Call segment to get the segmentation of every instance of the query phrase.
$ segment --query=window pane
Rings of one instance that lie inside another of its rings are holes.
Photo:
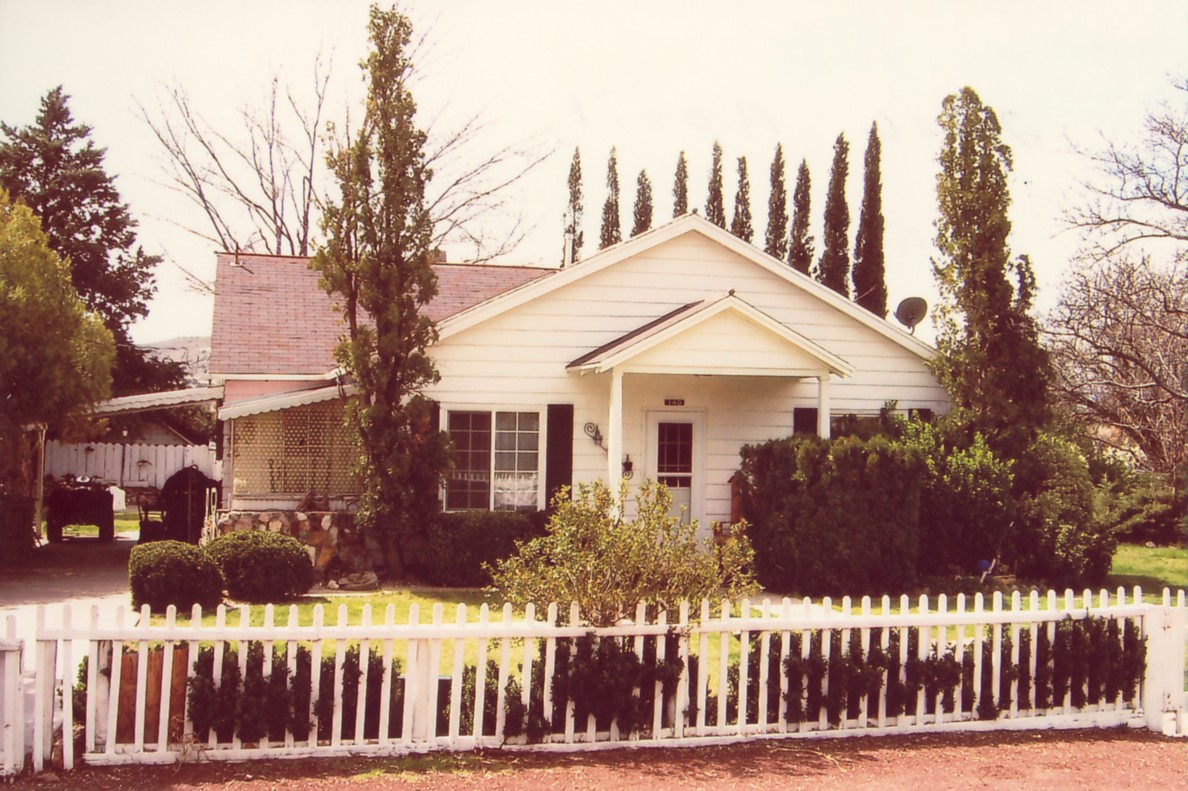
[[[446,480],[446,507],[452,510],[475,509],[488,509],[490,500],[490,450],[491,414],[486,412],[449,412],[448,429],[454,444],[454,466]]]
[[[692,423],[658,423],[658,474],[671,473],[692,474]]]
[[[496,510],[531,510],[537,508],[539,484],[538,464],[539,430],[539,414],[534,412],[501,412],[496,414],[496,445],[495,464],[496,472],[492,507]]]

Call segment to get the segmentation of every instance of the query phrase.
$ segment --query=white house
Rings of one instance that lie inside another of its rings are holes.
[[[829,436],[831,420],[840,415],[874,415],[890,400],[902,410],[944,411],[948,397],[926,366],[935,349],[695,214],[690,213],[563,269],[437,264],[440,294],[428,308],[441,336],[432,353],[442,380],[425,394],[438,402],[440,426],[450,432],[457,454],[443,495],[445,509],[543,508],[557,486],[585,481],[659,478],[703,525],[730,518],[730,483],[742,446],[807,430]],[[239,510],[291,508],[311,491],[334,500],[355,490],[347,471],[353,454],[340,429],[343,399],[331,351],[342,326],[304,259],[221,254],[218,263],[210,374],[224,386],[224,508]]]

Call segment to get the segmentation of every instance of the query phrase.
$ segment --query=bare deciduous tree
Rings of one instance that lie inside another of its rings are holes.
[[[225,249],[305,256],[315,248],[327,189],[325,148],[341,134],[350,137],[349,115],[338,123],[327,118],[331,66],[320,57],[314,61],[312,94],[304,97],[274,78],[266,108],[243,108],[239,125],[232,133],[219,130],[193,106],[183,89],[170,87],[155,113],[141,106],[139,111],[163,150],[167,185],[198,206],[206,222],[181,227]],[[440,117],[431,118],[425,126],[427,133],[426,162],[434,176],[428,185],[426,199],[433,225],[434,247],[450,242],[472,246],[471,261],[487,260],[513,249],[523,237],[522,213],[512,206],[509,189],[552,153],[510,145],[490,147],[488,130],[475,115],[456,127],[439,131]],[[194,288],[211,291],[211,284],[181,267]],[[412,45],[413,56],[427,44],[424,36]]]
[[[1150,246],[1152,242],[1170,242],[1176,246],[1178,258],[1183,256],[1188,237],[1188,100],[1188,78],[1172,82],[1181,101],[1177,104],[1165,104],[1145,118],[1145,135],[1137,145],[1120,145],[1108,140],[1103,150],[1086,154],[1098,167],[1101,176],[1086,185],[1092,196],[1089,202],[1069,214],[1070,223],[1086,232],[1097,257],[1107,256],[1126,247],[1137,245]]]
[[[240,125],[234,133],[221,131],[203,117],[192,105],[185,91],[177,87],[168,87],[162,105],[154,114],[141,105],[140,113],[164,151],[168,186],[185,196],[199,208],[207,221],[203,227],[182,226],[226,250],[258,251],[279,255],[309,255],[320,212],[320,197],[325,165],[320,128],[322,124],[331,70],[320,58],[315,59],[312,100],[298,99],[293,90],[274,77],[265,109],[247,107],[240,111]]]
[[[1170,477],[1186,460],[1188,387],[1188,272],[1180,264],[1159,268],[1147,260],[1116,255],[1074,273],[1065,285],[1060,301],[1047,322],[1047,334],[1056,371],[1056,392],[1073,416],[1086,424],[1096,441],[1129,454],[1138,468]]]

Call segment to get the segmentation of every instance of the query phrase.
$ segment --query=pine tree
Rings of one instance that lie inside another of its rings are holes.
[[[725,216],[723,190],[722,160],[723,152],[719,142],[715,141],[713,148],[711,171],[708,188],[706,207],[706,219],[720,227],[725,228]]]
[[[565,227],[566,243],[569,247],[568,255],[563,257],[563,264],[566,259],[572,264],[578,262],[584,238],[581,228],[583,209],[581,174],[580,149],[575,147],[568,177],[568,188],[569,196],[566,213],[566,222]]]
[[[861,306],[883,318],[887,316],[887,290],[885,282],[885,274],[883,242],[884,234],[884,220],[881,209],[881,177],[880,173],[881,145],[877,130],[877,123],[872,123],[864,163],[864,190],[855,245],[853,273],[855,300]]]
[[[781,260],[786,256],[788,244],[788,229],[787,198],[785,182],[785,163],[781,145],[777,144],[770,170],[770,187],[768,213],[764,250],[767,254]]]
[[[809,232],[811,203],[810,197],[811,189],[811,176],[806,161],[803,159],[799,167],[793,197],[793,212],[791,229],[788,245],[788,264],[808,276],[812,264],[814,253],[814,241]]]
[[[444,433],[430,429],[430,404],[419,394],[439,377],[427,349],[437,340],[436,326],[423,309],[438,292],[431,262],[433,226],[425,198],[425,187],[432,174],[426,160],[426,133],[416,126],[416,105],[410,90],[412,25],[402,13],[371,7],[369,25],[371,51],[363,64],[369,81],[364,116],[357,134],[332,152],[327,162],[340,188],[340,201],[328,201],[322,222],[326,239],[311,263],[321,274],[323,287],[342,308],[346,336],[335,352],[340,365],[349,373],[359,391],[347,410],[348,424],[358,438],[361,454],[358,469],[365,485],[356,516],[363,528],[385,544],[389,571],[399,577],[405,572],[405,543],[437,507],[437,495],[449,462],[449,443]]]
[[[600,236],[600,249],[604,249],[621,241],[620,213],[620,189],[617,165],[617,157],[616,150],[613,146],[608,159],[607,182],[608,195],[603,208]]]
[[[148,314],[148,303],[156,289],[153,271],[162,258],[146,254],[136,241],[136,223],[104,166],[105,149],[97,148],[91,138],[91,126],[75,122],[68,106],[69,97],[60,86],[45,94],[34,124],[20,129],[0,123],[0,186],[38,215],[50,248],[70,266],[72,284],[88,310],[99,315],[116,340],[117,355],[112,373],[114,394],[123,395],[180,386],[185,376],[180,364],[159,360],[136,347],[130,339],[130,325]]]
[[[673,192],[674,203],[673,216],[678,217],[688,212],[688,172],[685,154],[683,149],[679,155],[675,173]]]
[[[839,135],[834,145],[834,156],[825,207],[822,253],[815,276],[818,281],[844,296],[849,296],[850,263],[848,249],[849,212],[845,196],[845,183],[848,173],[848,144],[843,135]]]
[[[645,170],[641,170],[637,178],[636,195],[633,216],[634,221],[631,233],[632,237],[651,229],[653,220],[653,204],[652,187]]]
[[[738,171],[738,184],[735,198],[734,209],[730,230],[732,234],[748,242],[752,241],[754,234],[751,218],[749,190],[749,179],[747,171],[746,157],[739,157],[737,161]]]
[[[1011,261],[1007,240],[1010,231],[1008,177],[1012,164],[1011,150],[1002,140],[997,114],[968,87],[946,98],[938,121],[944,133],[937,189],[939,208],[936,243],[939,255],[932,263],[941,298],[936,315],[939,355],[935,371],[956,405],[972,413],[975,425],[986,437],[992,449],[1017,459],[1049,418],[1047,392],[1051,374],[1047,353],[1039,346],[1037,325],[1029,314],[1035,282],[1027,256]]]

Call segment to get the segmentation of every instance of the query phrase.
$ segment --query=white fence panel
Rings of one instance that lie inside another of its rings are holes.
[[[21,685],[21,642],[16,639],[15,616],[9,615],[0,622],[0,777],[11,776],[20,772],[24,765],[25,745],[25,728],[24,697]]]
[[[106,483],[130,487],[162,487],[169,477],[183,468],[194,466],[210,478],[220,481],[222,463],[215,460],[209,447],[197,445],[162,445],[103,443],[65,443],[51,441],[46,443],[46,473],[60,479],[65,475],[99,477]]]
[[[52,722],[74,727],[70,690],[82,656],[88,661],[86,698],[76,717],[85,730],[85,761],[102,764],[408,753],[493,747],[572,751],[615,747],[724,743],[748,739],[930,731],[1143,726],[1169,734],[1182,727],[1185,608],[1182,602],[1145,605],[1137,588],[1129,600],[1127,592],[1002,599],[964,601],[920,597],[914,611],[885,597],[877,609],[865,598],[856,609],[846,597],[837,613],[829,602],[682,605],[679,613],[650,615],[642,606],[634,621],[600,629],[581,625],[574,605],[563,623],[551,604],[542,618],[531,605],[518,617],[508,604],[496,615],[458,605],[451,620],[438,603],[426,618],[412,605],[406,622],[396,623],[392,604],[380,619],[366,605],[357,619],[316,606],[309,622],[300,622],[296,605],[284,615],[268,605],[258,620],[246,606],[233,618],[220,606],[213,624],[204,624],[197,606],[187,620],[171,610],[154,624],[149,612],[118,611],[115,626],[100,626],[95,612],[48,629],[39,617],[35,652],[34,767],[44,766],[53,742]],[[1121,681],[1077,674],[1076,663],[1055,658],[1077,640],[1096,640],[1098,656],[1131,656],[1146,641],[1145,673]],[[622,680],[635,673],[634,689],[590,689],[575,673],[609,657]],[[224,694],[239,698],[238,710],[253,714],[221,727],[208,716],[226,702]],[[63,741],[63,765],[74,766],[73,740]]]

